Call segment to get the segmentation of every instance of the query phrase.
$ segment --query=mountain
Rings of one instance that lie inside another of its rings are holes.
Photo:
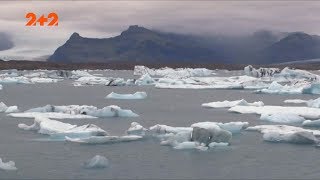
[[[49,57],[48,61],[55,62],[99,62],[122,61],[138,62],[171,63],[182,62],[189,63],[195,61],[204,63],[213,62],[218,62],[221,58],[215,50],[200,43],[192,37],[188,36],[152,31],[148,29],[135,25],[130,27],[125,31],[124,31],[118,36],[111,38],[98,39],[81,37],[78,33],[73,33],[67,42],[56,50],[53,55]]]
[[[314,36],[301,32],[297,32],[295,33],[291,33],[286,37],[266,48],[261,52],[262,57],[266,63],[279,63],[289,61],[294,61],[311,59],[318,58],[320,57],[320,37],[318,36]]]
[[[49,62],[78,63],[87,63],[98,62],[102,63],[113,62],[148,63],[166,64],[170,63],[175,64],[188,63],[192,64],[201,63],[206,64],[210,63],[261,64],[281,63],[288,61],[293,61],[320,58],[320,37],[301,32],[287,33],[277,33],[265,30],[259,31],[249,35],[243,36],[226,36],[222,35],[204,36],[186,35],[170,33],[165,33],[148,29],[135,25],[122,32],[119,36],[108,38],[99,39],[95,38],[86,38],[81,36],[77,33],[73,33],[66,43],[57,49],[48,59]]]

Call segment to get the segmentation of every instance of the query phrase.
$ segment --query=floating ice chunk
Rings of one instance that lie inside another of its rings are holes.
[[[17,106],[10,106],[6,109],[5,113],[12,113],[19,112],[19,110]]]
[[[191,131],[180,131],[182,132],[174,133],[169,133],[164,136],[157,136],[160,138],[161,142],[160,144],[163,145],[168,145],[173,147],[176,146],[181,143],[185,142],[189,142],[191,139]]]
[[[210,70],[203,68],[194,68],[196,69],[188,68],[182,68],[174,69],[166,67],[167,68],[155,69],[151,69],[147,67],[143,66],[135,66],[134,69],[134,75],[140,75],[148,74],[152,76],[173,77],[180,77],[178,78],[187,77],[194,77],[209,76],[214,74],[212,70]]]
[[[291,86],[285,85],[283,86],[275,81],[273,81],[269,86],[268,88],[264,89],[256,90],[255,92],[259,93],[274,94],[302,94],[303,86],[298,86],[300,87],[295,86]]]
[[[6,77],[0,78],[0,83],[3,84],[9,84],[13,83],[18,84],[29,84],[31,83],[29,79],[25,77],[21,76],[22,77]]]
[[[248,127],[247,130],[255,131],[259,131],[263,134],[263,138],[265,141],[280,142],[294,143],[303,144],[309,144],[318,143],[318,139],[314,136],[318,136],[320,135],[320,131],[318,130],[314,130],[306,129],[298,127],[283,125],[261,125],[259,126]]]
[[[312,120],[314,121],[309,120],[305,120],[302,124],[303,126],[316,127],[320,127],[320,120]]]
[[[284,103],[292,103],[297,104],[306,103],[307,101],[306,100],[298,99],[287,99],[289,100],[285,100]]]
[[[145,74],[143,75],[138,79],[135,81],[135,84],[138,85],[152,85],[156,82],[155,81],[149,74]]]
[[[211,148],[224,147],[230,146],[229,145],[229,143],[220,142],[220,143],[215,142],[211,142],[208,146]]]
[[[302,93],[305,94],[320,94],[320,83],[311,83],[313,84],[309,84],[304,87],[303,86]]]
[[[282,123],[286,124],[293,123],[301,123],[306,120],[302,117],[298,115],[290,113],[282,112],[281,113],[277,113],[269,115],[270,114],[261,114],[260,120],[268,121],[278,123]]]
[[[159,134],[173,133],[184,132],[192,132],[192,128],[190,127],[175,127],[164,125],[156,124],[158,125],[155,125],[149,128],[150,132],[156,135]]]
[[[130,128],[125,132],[129,135],[132,135],[145,136],[145,134],[147,130],[147,129],[140,125],[140,124],[136,122],[132,122]]]
[[[184,142],[180,143],[173,147],[174,149],[185,150],[196,149],[201,151],[205,151],[209,148],[207,147],[202,145],[197,142],[192,142],[188,141],[190,142]]]
[[[6,162],[6,163],[2,161],[1,157],[0,159],[0,169],[8,171],[17,170],[17,168],[15,166],[15,162],[13,161]]]
[[[147,96],[146,92],[137,92],[133,94],[119,94],[112,92],[110,94],[106,96],[106,99],[145,99]]]
[[[83,138],[73,138],[66,136],[66,141],[78,143],[85,144],[105,144],[110,143],[127,142],[140,140],[144,137],[140,136],[133,135],[129,135],[127,136],[94,136]]]
[[[31,78],[30,81],[33,83],[54,83],[58,82],[58,79],[47,78],[43,78],[33,77],[35,78]]]
[[[277,68],[262,68],[256,69],[254,68],[250,65],[249,65],[244,68],[244,70],[245,74],[249,76],[258,77],[273,76],[275,74],[280,73],[280,70]]]
[[[306,102],[307,106],[310,107],[316,108],[320,108],[320,98],[318,98],[314,100],[310,100]]]
[[[205,145],[207,146],[212,142],[227,142],[227,143],[231,140],[232,136],[231,132],[222,129],[218,126],[214,127],[212,124],[211,126],[206,128],[206,129],[198,127],[194,127],[192,133],[191,137],[191,141],[195,141]]]
[[[279,77],[289,78],[293,79],[297,79],[310,80],[310,81],[319,79],[320,76],[317,75],[304,70],[295,69],[291,69],[287,67],[285,68],[278,74],[276,75]]]
[[[33,112],[46,114],[47,113],[53,113],[53,112],[57,113],[73,115],[84,115],[83,118],[90,117],[136,117],[139,116],[130,110],[122,109],[118,106],[113,105],[105,107],[101,109],[96,108],[98,107],[93,106],[81,105],[83,106],[77,105],[59,106],[47,105],[46,106],[35,108],[25,111],[25,113],[35,113]],[[17,116],[17,114],[14,115]],[[87,115],[89,116],[84,116]]]
[[[0,102],[0,112],[4,112],[8,109],[7,105],[2,102]]]
[[[262,106],[265,104],[261,101],[250,103],[249,103],[243,99],[239,100],[233,101],[221,101],[206,103],[202,104],[203,107],[218,108],[224,108],[236,106]]]
[[[236,106],[232,107],[227,111],[234,112],[245,114],[269,114],[282,113],[284,112],[297,115],[308,119],[319,119],[320,117],[320,108],[300,107],[277,106],[263,106],[259,107],[251,106]]]
[[[23,112],[21,113],[12,113],[8,114],[8,116],[20,118],[31,118],[40,117],[56,119],[85,119],[98,118],[96,117],[87,115],[77,114],[70,114],[54,112]]]
[[[5,103],[1,102],[0,105],[0,112],[10,113],[14,112],[18,112],[19,111],[17,106],[10,106],[8,107]]]
[[[226,123],[216,122],[199,122],[191,125],[191,127],[197,127],[207,129],[217,129],[221,128],[225,130],[229,131],[233,133],[240,133],[240,131],[248,126],[250,124],[247,122],[230,122]]]
[[[92,158],[88,160],[84,163],[84,167],[87,168],[105,168],[109,166],[109,162],[107,158],[103,156],[97,155]]]
[[[29,126],[25,124],[20,124],[18,125],[19,129],[36,131],[41,134],[51,135],[54,138],[60,138],[64,139],[66,137],[64,136],[75,137],[82,137],[99,136],[103,136],[107,135],[107,132],[95,125],[91,124],[89,124],[81,126],[74,125],[46,118],[40,117],[36,117],[33,124]]]

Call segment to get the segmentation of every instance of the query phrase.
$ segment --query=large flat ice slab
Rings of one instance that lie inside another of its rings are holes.
[[[145,99],[147,97],[147,93],[145,92],[137,92],[133,94],[120,94],[112,92],[105,97],[107,99],[114,99],[129,100],[141,99]]]
[[[203,107],[214,108],[227,108],[237,106],[262,106],[265,104],[261,101],[250,103],[249,104],[246,100],[242,99],[241,100],[229,101],[225,100],[227,101],[219,101],[207,103],[203,103],[202,105]]]
[[[236,106],[232,107],[227,111],[234,112],[245,114],[269,114],[269,115],[277,113],[282,113],[284,112],[297,115],[303,117],[307,119],[319,119],[320,117],[320,108],[300,107],[279,106],[263,106],[259,107],[251,106]]]

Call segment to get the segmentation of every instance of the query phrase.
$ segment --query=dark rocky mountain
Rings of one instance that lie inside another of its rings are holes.
[[[301,32],[289,33],[276,33],[269,31],[259,31],[247,36],[237,36],[233,37],[227,36],[202,36],[186,35],[158,32],[134,25],[130,27],[119,35],[115,37],[102,39],[81,37],[78,33],[73,33],[67,42],[56,50],[53,55],[49,57],[48,62],[79,63],[84,63],[99,62],[103,63],[110,62],[121,62],[140,63],[142,62],[162,64],[173,63],[201,63],[205,64],[212,63],[229,63],[244,64],[248,63],[261,64],[279,63],[287,61],[292,61],[316,58],[320,58],[320,37],[306,34]]]
[[[299,32],[295,33],[291,33],[286,37],[266,48],[261,53],[262,57],[266,63],[279,63],[289,61],[306,60],[310,59],[319,58],[320,56],[320,38],[319,36],[315,36],[309,35],[305,33]]]
[[[149,62],[161,63],[178,62],[190,63],[195,61],[204,63],[211,62],[217,62],[222,59],[215,50],[200,43],[192,37],[182,35],[163,33],[154,31],[141,27],[135,25],[130,27],[120,35],[112,38],[98,39],[81,37],[78,33],[73,33],[69,40],[62,46],[57,49],[52,56],[50,56],[48,60],[52,62],[108,62],[112,61]]]

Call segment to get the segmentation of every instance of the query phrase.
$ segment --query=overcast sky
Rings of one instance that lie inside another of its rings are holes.
[[[320,34],[320,2],[310,1],[305,2],[291,1],[237,1],[137,1],[91,1],[36,1],[18,2],[2,1],[0,8],[0,32],[6,32],[15,44],[13,49],[6,51],[0,51],[0,56],[8,55],[13,56],[25,56],[28,58],[44,55],[52,54],[55,49],[66,41],[73,32],[77,32],[86,37],[111,37],[119,34],[130,25],[137,24],[148,28],[171,32],[189,33],[198,34],[212,34],[216,33],[231,34],[244,34],[263,29],[286,32],[297,31],[303,31],[312,34]],[[58,27],[25,27],[26,20],[24,15],[29,12],[33,12],[37,14],[47,14],[51,12],[56,12],[60,19]]]

